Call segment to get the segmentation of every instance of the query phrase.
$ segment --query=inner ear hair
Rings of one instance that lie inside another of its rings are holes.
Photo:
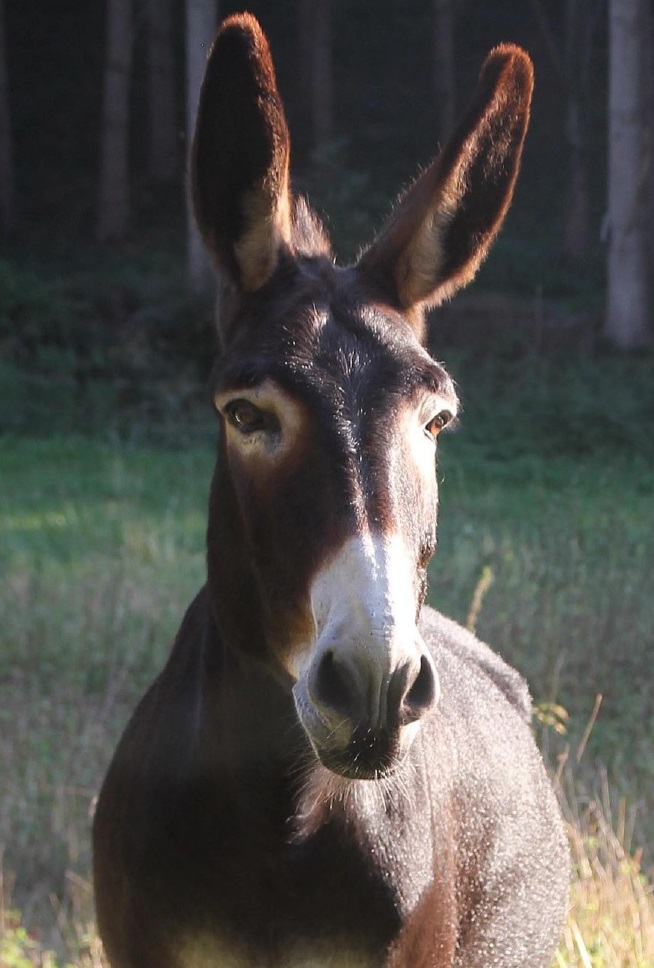
[[[227,19],[219,31],[210,54],[201,91],[191,159],[191,194],[196,219],[203,238],[219,269],[242,289],[252,291],[261,287],[274,271],[281,248],[290,243],[291,227],[289,181],[290,138],[267,41],[257,21],[250,14],[238,14]]]

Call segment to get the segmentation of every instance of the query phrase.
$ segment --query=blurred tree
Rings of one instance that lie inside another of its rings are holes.
[[[179,148],[175,68],[173,44],[172,0],[147,0],[148,91],[150,128],[149,151],[149,172],[155,182],[162,184],[172,184],[179,176]]]
[[[543,0],[529,0],[566,105],[565,136],[568,147],[568,183],[565,201],[563,246],[565,254],[574,261],[581,261],[587,256],[590,243],[590,210],[587,166],[588,116],[592,99],[591,66],[595,28],[603,0],[566,0],[564,12],[564,32],[562,42],[557,40]]]
[[[186,119],[187,145],[190,146],[195,126],[199,94],[207,57],[218,24],[218,5],[216,0],[186,0],[186,69],[187,91],[187,115]],[[187,217],[187,265],[189,282],[194,291],[200,292],[208,288],[211,276],[203,244],[189,206]]]
[[[333,137],[333,75],[332,52],[332,19],[331,0],[297,0],[296,13],[298,46],[299,100],[303,125],[310,134],[310,149],[318,153]]]
[[[14,214],[14,203],[15,199],[13,165],[13,150],[7,64],[7,47],[5,33],[4,0],[0,0],[0,236],[7,237],[13,228]]]
[[[127,234],[130,214],[129,191],[129,99],[133,41],[134,34],[132,0],[107,0],[107,16],[101,145],[100,184],[97,225],[97,237],[99,241],[120,240]]]
[[[646,257],[643,220],[646,178],[646,163],[643,112],[642,38],[644,26],[644,3],[649,0],[609,0],[608,181],[608,209],[609,231],[607,310],[605,328],[605,336],[619,348],[629,350],[643,347],[649,344]]]
[[[567,0],[565,14],[565,75],[567,92],[566,137],[569,148],[569,165],[567,197],[564,227],[564,247],[567,257],[579,262],[587,256],[590,244],[590,210],[587,166],[588,114],[591,98],[592,78],[591,74],[594,28],[600,6],[597,0]]]
[[[644,0],[643,6],[644,24],[641,37],[642,69],[643,114],[645,145],[645,159],[644,163],[647,195],[645,209],[644,223],[649,271],[649,278],[654,278],[654,0]]]
[[[441,144],[444,144],[454,125],[456,109],[456,85],[454,47],[455,0],[433,0],[433,76],[434,90],[438,107],[438,136]]]

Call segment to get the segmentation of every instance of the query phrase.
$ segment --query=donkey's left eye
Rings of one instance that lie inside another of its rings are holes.
[[[452,413],[446,410],[443,410],[432,418],[425,426],[425,431],[433,437],[436,438],[439,433],[452,419]]]
[[[261,410],[249,401],[242,399],[238,399],[228,404],[224,409],[225,414],[232,425],[243,434],[250,434],[267,428],[269,421],[267,420],[265,412]]]

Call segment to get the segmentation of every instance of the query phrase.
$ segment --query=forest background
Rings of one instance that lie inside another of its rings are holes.
[[[430,159],[467,101],[486,52],[499,41],[519,42],[535,59],[536,90],[520,182],[506,226],[473,288],[432,317],[432,348],[457,379],[464,406],[461,428],[442,443],[439,551],[432,568],[431,602],[484,637],[528,677],[534,694],[536,731],[564,801],[575,861],[574,906],[556,964],[654,966],[654,912],[650,889],[654,838],[654,680],[651,657],[654,644],[654,400],[651,279],[654,275],[654,50],[651,0],[261,0],[248,4],[269,35],[293,136],[293,183],[325,218],[343,262],[370,239],[399,192]],[[216,429],[205,389],[215,349],[211,283],[187,220],[185,181],[187,134],[213,24],[242,5],[204,0],[4,1],[0,4],[0,916],[0,966],[101,965],[90,896],[89,815],[112,749],[141,692],[161,665],[186,604],[202,581],[205,511]]]

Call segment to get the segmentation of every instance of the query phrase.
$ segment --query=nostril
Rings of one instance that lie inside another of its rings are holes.
[[[355,699],[354,687],[345,667],[339,663],[332,650],[327,650],[321,658],[312,681],[310,691],[315,702],[324,708],[347,714],[351,712]]]
[[[435,674],[431,663],[427,657],[422,655],[418,672],[413,682],[406,692],[403,703],[405,715],[409,721],[414,721],[420,718],[434,704],[436,697],[436,683]]]

